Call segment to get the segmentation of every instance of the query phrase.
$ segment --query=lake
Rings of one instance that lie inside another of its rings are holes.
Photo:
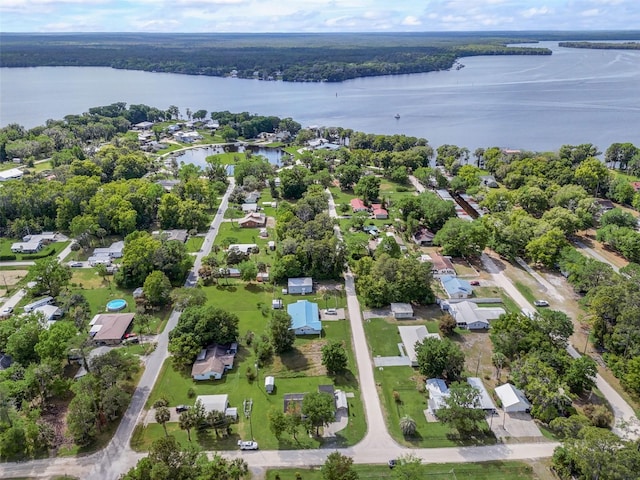
[[[224,153],[243,153],[248,150],[253,154],[263,156],[272,164],[277,166],[281,166],[281,161],[283,154],[283,150],[276,148],[268,148],[238,145],[229,144],[229,145],[220,146],[218,145],[214,146],[198,147],[182,151],[175,154],[176,159],[180,162],[194,164],[203,168],[207,167],[206,157]],[[242,154],[239,158],[245,158]]]
[[[559,48],[556,42],[540,42],[554,51],[552,56],[486,56],[461,59],[463,69],[421,74],[364,78],[338,83],[291,83],[130,71],[88,67],[52,67],[0,69],[0,124],[17,123],[30,127],[71,114],[87,111],[90,107],[122,101],[132,104],[146,104],[164,109],[173,104],[182,110],[239,111],[293,118],[304,126],[339,126],[369,133],[412,135],[425,138],[435,147],[447,143],[474,148],[494,146],[536,150],[555,150],[563,144],[594,143],[603,151],[613,142],[640,142],[640,51],[595,50]]]

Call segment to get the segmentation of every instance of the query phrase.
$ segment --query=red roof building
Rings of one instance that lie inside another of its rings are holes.
[[[379,219],[386,219],[388,218],[388,214],[387,210],[383,209],[381,204],[372,204],[372,209],[374,217],[374,218]]]
[[[362,200],[358,198],[355,198],[350,201],[350,204],[354,212],[364,211],[368,211],[368,208],[367,208]]]
[[[636,192],[640,191],[640,182],[636,182],[638,181],[634,182],[631,182],[631,185],[635,192],[636,190]]]

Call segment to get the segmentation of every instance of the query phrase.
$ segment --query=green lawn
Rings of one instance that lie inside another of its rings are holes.
[[[233,426],[231,438],[215,440],[215,434],[201,436],[197,441],[206,449],[235,449],[237,439],[254,437],[264,449],[316,448],[322,443],[317,439],[299,435],[299,444],[286,433],[279,442],[270,431],[266,418],[271,408],[283,408],[283,394],[288,393],[303,393],[317,390],[318,385],[332,383],[343,390],[354,394],[354,398],[349,398],[350,410],[350,423],[337,437],[332,446],[353,445],[363,437],[366,429],[363,408],[359,395],[354,358],[352,354],[350,329],[348,321],[337,321],[323,322],[323,338],[310,338],[298,337],[294,345],[294,351],[281,356],[276,356],[271,363],[260,368],[258,380],[250,383],[246,376],[248,370],[255,371],[255,358],[253,350],[244,340],[246,333],[252,330],[257,336],[266,331],[274,287],[257,284],[246,284],[237,280],[230,280],[230,285],[204,287],[210,303],[238,315],[240,322],[239,329],[241,341],[234,368],[220,380],[195,382],[188,376],[174,370],[169,359],[164,365],[146,407],[152,405],[160,396],[166,396],[172,406],[180,404],[193,404],[194,400],[187,395],[191,387],[198,395],[225,393],[229,395],[229,404],[242,410],[243,400],[251,398],[253,402],[253,422],[241,415],[239,423]],[[349,372],[335,379],[326,376],[320,364],[320,347],[330,340],[342,340],[349,353]],[[135,449],[145,450],[155,438],[164,434],[161,426],[151,424],[144,429],[139,428],[132,443]],[[276,379],[276,392],[271,395],[265,393],[263,385],[265,375],[274,375]],[[186,442],[186,432],[180,431],[176,423],[170,426],[179,441]],[[322,301],[321,297],[314,296],[296,297],[287,295],[284,299],[286,304],[303,298]]]
[[[195,252],[199,252],[202,246],[204,241],[204,237],[200,236],[189,236],[188,241],[187,239],[186,246],[187,252],[193,253]]]
[[[63,242],[56,242],[46,246],[36,254],[15,254],[10,250],[13,243],[21,241],[22,240],[3,238],[0,241],[0,255],[5,256],[15,255],[17,261],[26,261],[39,259],[34,257],[42,258],[59,254],[69,243],[69,241]]]
[[[493,443],[495,439],[482,437],[474,441],[461,441],[454,437],[450,428],[438,422],[427,422],[424,412],[427,408],[427,396],[424,385],[425,379],[417,370],[411,367],[386,367],[374,369],[374,375],[376,382],[380,386],[379,390],[383,409],[386,413],[387,426],[392,437],[400,444],[419,448],[432,447],[444,447],[464,444]],[[399,352],[397,344],[402,342],[396,326],[403,324],[416,325],[415,321],[405,322],[388,321],[384,319],[374,319],[364,324],[367,340],[373,356],[397,356]],[[417,434],[413,437],[404,437],[400,430],[399,421],[406,414],[415,420],[417,425]],[[430,332],[437,332],[437,321],[417,323],[425,324]],[[399,394],[400,402],[395,401],[394,392]]]
[[[402,325],[426,325],[429,332],[434,333],[438,333],[438,325],[437,321],[426,322],[414,321],[409,321],[401,322],[394,320],[387,320],[383,318],[377,318],[365,322],[364,326],[372,356],[395,356],[399,355],[398,343],[402,343],[397,326]]]
[[[533,303],[536,299],[537,298],[531,290],[529,286],[523,284],[523,283],[517,281],[513,283],[520,293],[524,296],[527,301],[533,304]]]
[[[533,480],[537,478],[530,466],[523,462],[495,462],[453,464],[430,464],[422,465],[421,470],[424,479],[429,480]],[[290,469],[268,469],[266,480],[296,480],[296,474],[300,473],[299,480],[322,480],[321,468],[305,469],[300,468]],[[354,465],[354,469],[362,480],[369,479],[394,479],[393,472],[385,465]]]

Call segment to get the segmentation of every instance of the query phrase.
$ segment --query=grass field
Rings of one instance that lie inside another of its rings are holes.
[[[193,253],[198,252],[201,248],[203,244],[204,240],[204,237],[200,236],[190,236],[187,241],[185,245],[186,245],[187,252]]]
[[[147,404],[149,408],[160,396],[166,396],[172,406],[180,404],[194,404],[194,399],[188,396],[189,389],[193,388],[197,395],[227,393],[231,407],[239,407],[240,421],[232,427],[232,436],[224,439],[215,439],[215,434],[204,434],[196,440],[205,449],[236,449],[236,440],[254,437],[263,448],[280,449],[305,448],[315,448],[322,444],[321,440],[300,434],[297,442],[287,433],[278,441],[270,431],[267,419],[268,412],[273,408],[283,409],[283,394],[288,393],[302,393],[316,391],[319,384],[333,384],[344,391],[353,393],[354,397],[349,399],[349,425],[337,435],[331,446],[352,445],[362,438],[366,429],[363,408],[359,396],[354,358],[352,353],[350,327],[347,321],[323,321],[323,336],[310,338],[298,337],[291,352],[274,358],[271,363],[259,368],[257,381],[248,382],[247,371],[256,372],[254,350],[241,340],[234,367],[221,380],[195,382],[186,374],[175,371],[169,360],[164,365]],[[247,332],[252,331],[258,336],[265,332],[269,317],[273,291],[271,286],[236,281],[230,285],[204,287],[210,303],[238,315],[240,338],[244,339]],[[348,372],[334,379],[327,377],[321,363],[321,346],[332,340],[342,340],[349,355]],[[132,443],[135,449],[145,450],[154,439],[164,435],[161,425],[150,424],[144,428],[139,428]],[[285,304],[304,298],[311,301],[324,302],[321,294],[302,296],[281,295]],[[276,390],[274,394],[266,394],[263,384],[265,375],[274,375],[276,379]],[[253,399],[253,422],[243,416],[243,400]],[[187,442],[187,435],[175,423],[167,426],[180,442]],[[344,305],[345,299],[341,296],[337,298],[340,305]]]
[[[22,240],[3,238],[0,241],[0,255],[4,256],[7,255],[15,255],[17,261],[22,261],[35,260],[32,255],[42,258],[49,256],[54,256],[60,253],[69,243],[68,241],[64,242],[56,242],[45,246],[36,254],[15,254],[10,250],[13,243],[21,241]]]
[[[420,467],[423,480],[535,480],[537,477],[530,466],[523,462],[486,462],[482,463],[446,464],[427,464]],[[296,473],[300,474],[299,480],[322,480],[321,468],[311,469],[271,469],[267,471],[267,480],[292,480],[296,480]],[[354,465],[354,470],[358,472],[360,480],[379,479],[394,479],[394,472],[385,465]]]
[[[402,322],[390,319],[377,318],[379,319],[372,319],[364,323],[364,327],[372,356],[395,356],[399,355],[399,350],[397,344],[401,342],[400,334],[397,327],[401,325],[426,325],[429,332],[434,333],[438,333],[438,325],[437,321],[424,322],[415,320]]]

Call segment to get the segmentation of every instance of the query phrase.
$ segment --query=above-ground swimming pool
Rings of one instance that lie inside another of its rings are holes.
[[[123,309],[127,306],[127,302],[123,299],[115,299],[113,300],[108,302],[106,306],[107,311],[113,312],[120,311]]]

